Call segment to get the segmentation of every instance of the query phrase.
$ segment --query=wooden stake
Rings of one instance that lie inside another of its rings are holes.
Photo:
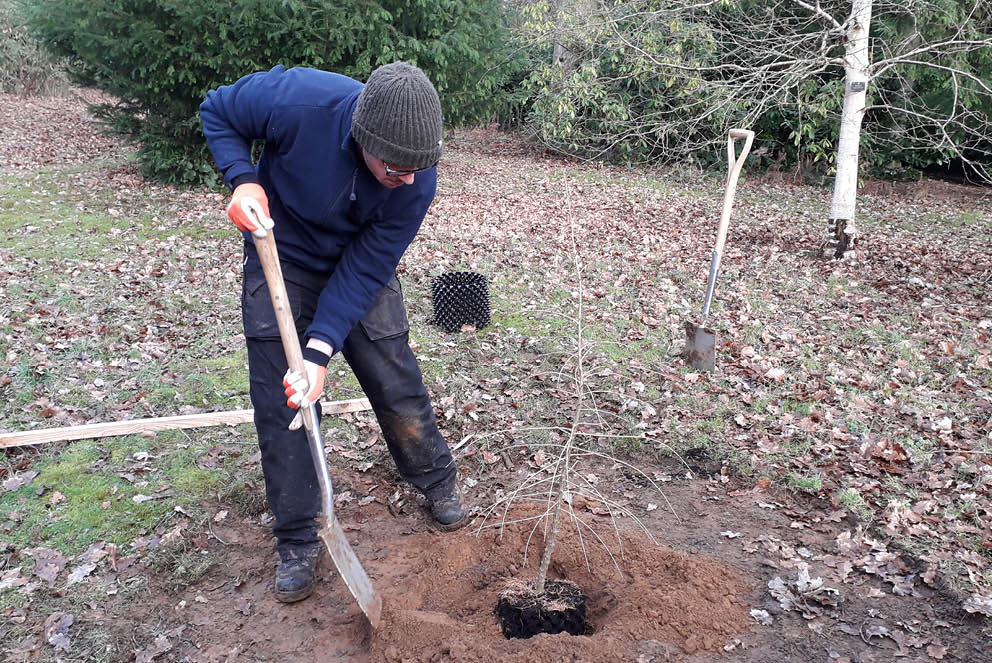
[[[89,424],[68,427],[44,429],[24,432],[0,433],[0,448],[32,445],[51,442],[147,433],[157,431],[205,427],[221,425],[236,425],[253,421],[253,409],[246,409],[224,412],[215,412],[156,418],[149,418],[126,421]],[[322,414],[338,414],[368,410],[372,407],[366,398],[321,402]]]

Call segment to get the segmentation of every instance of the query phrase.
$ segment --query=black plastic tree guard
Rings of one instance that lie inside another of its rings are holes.
[[[463,325],[471,325],[480,330],[490,323],[490,300],[487,281],[484,275],[473,272],[447,272],[433,278],[431,283],[434,315],[434,322],[447,332],[459,331]]]

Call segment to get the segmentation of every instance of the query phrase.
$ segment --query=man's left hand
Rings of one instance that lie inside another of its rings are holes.
[[[304,361],[305,375],[289,370],[284,377],[283,383],[287,399],[288,408],[298,409],[319,401],[323,393],[327,371],[326,367],[310,361]]]

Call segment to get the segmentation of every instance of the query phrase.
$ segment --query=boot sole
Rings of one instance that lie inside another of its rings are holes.
[[[460,529],[467,525],[470,520],[467,513],[459,520],[449,524],[444,524],[434,520],[434,525],[443,532],[452,532]]]
[[[309,587],[292,592],[282,592],[276,591],[275,596],[276,600],[283,603],[294,603],[307,598],[313,593],[314,587],[312,583]]]

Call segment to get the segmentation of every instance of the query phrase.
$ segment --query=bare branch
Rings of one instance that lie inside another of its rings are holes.
[[[824,11],[817,0],[816,6],[812,6],[802,0],[792,0],[798,5],[806,9],[821,18],[829,24],[836,30],[843,31],[844,29],[843,25],[825,11]]]
[[[918,55],[939,51],[943,55],[974,51],[987,48],[992,48],[992,38],[980,40],[966,40],[950,39],[925,45],[897,56],[876,61],[871,69],[877,75],[879,69],[884,70],[896,65],[914,61]]]
[[[889,70],[900,65],[912,65],[926,67],[944,71],[956,75],[965,77],[971,80],[975,83],[986,93],[992,95],[992,88],[980,78],[969,72],[963,71],[957,68],[932,62],[903,58],[893,58],[889,60],[887,65],[875,71],[871,76],[876,77]]]

